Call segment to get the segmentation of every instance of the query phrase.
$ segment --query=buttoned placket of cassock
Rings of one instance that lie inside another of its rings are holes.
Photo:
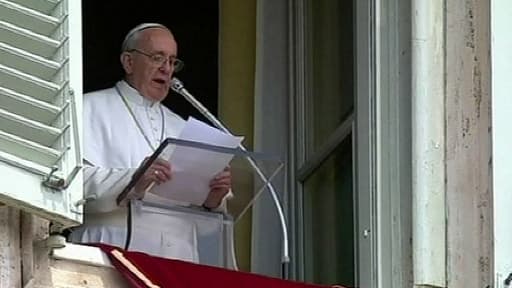
[[[128,86],[117,86],[116,90],[123,101],[134,123],[140,131],[139,131],[147,140],[151,150],[155,151],[165,136],[165,125],[166,125],[163,113],[163,108],[161,107],[159,102],[152,101],[139,94],[136,90]]]

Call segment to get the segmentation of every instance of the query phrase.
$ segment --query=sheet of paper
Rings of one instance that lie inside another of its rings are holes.
[[[166,198],[178,201],[197,205],[201,205],[207,198],[209,191],[209,182],[228,165],[234,155],[185,146],[177,145],[173,148],[163,153],[165,158],[170,161],[172,168],[172,180],[154,187],[150,192]],[[180,139],[204,143],[212,145],[230,148],[236,148],[241,142],[244,137],[234,136],[226,133],[194,118],[190,117],[178,138]]]

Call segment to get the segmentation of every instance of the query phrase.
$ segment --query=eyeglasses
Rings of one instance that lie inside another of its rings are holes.
[[[136,52],[145,56],[148,57],[155,66],[161,66],[166,62],[168,61],[170,65],[174,67],[174,72],[178,72],[182,70],[184,67],[184,62],[181,60],[177,58],[171,57],[167,57],[160,53],[149,54],[137,49],[132,49],[126,52]]]

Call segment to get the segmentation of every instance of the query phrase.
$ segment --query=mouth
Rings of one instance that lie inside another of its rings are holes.
[[[168,86],[169,82],[168,80],[160,78],[155,78],[151,80],[159,86]]]

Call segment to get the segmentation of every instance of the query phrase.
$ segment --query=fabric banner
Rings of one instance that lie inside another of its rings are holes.
[[[285,280],[248,273],[192,263],[183,261],[156,257],[140,252],[125,251],[120,248],[103,244],[95,244],[107,254],[113,265],[123,276],[133,288],[162,288],[166,287],[179,288],[193,288],[197,287],[220,288],[227,288],[231,287],[242,288],[320,288],[335,287],[344,288],[341,286],[324,286]]]

